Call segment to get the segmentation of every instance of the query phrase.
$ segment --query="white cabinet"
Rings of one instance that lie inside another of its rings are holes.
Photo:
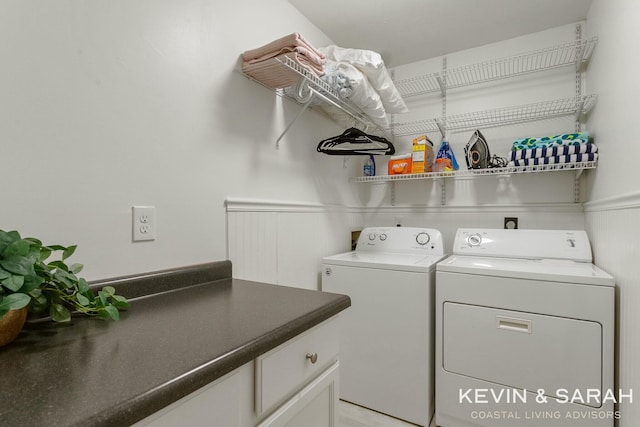
[[[271,411],[278,405],[285,401],[331,365],[338,360],[339,338],[338,320],[334,318],[315,327],[257,358],[255,362],[255,409],[258,416]]]
[[[135,424],[134,427],[148,426],[153,427],[172,427],[179,426],[183,427],[224,426],[240,426],[240,401],[242,397],[240,377],[242,371],[247,369],[249,364],[235,370],[212,383],[190,394]]]
[[[338,318],[334,317],[287,342],[256,359],[255,404],[256,414],[260,417],[272,413],[258,425],[260,427],[332,427],[336,425],[336,411],[338,399],[339,345],[339,331]]]
[[[333,427],[337,425],[336,412],[338,397],[338,387],[339,377],[338,370],[340,362],[336,361],[316,378],[259,425],[257,427]]]
[[[339,370],[338,352],[339,348],[338,317],[335,316],[297,336],[208,385],[194,392],[135,424],[136,427],[146,426],[159,427],[200,427],[204,426],[221,427],[280,427],[333,427],[337,424],[336,414],[338,398]]]

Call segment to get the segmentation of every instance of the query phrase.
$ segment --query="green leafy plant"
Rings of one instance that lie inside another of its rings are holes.
[[[129,306],[125,297],[115,294],[115,288],[108,286],[104,287],[96,293],[90,288],[87,281],[77,275],[83,268],[82,264],[67,265],[66,261],[75,251],[78,246],[44,245],[40,240],[33,238],[22,238],[17,231],[0,231],[0,319],[10,310],[23,308],[29,304],[29,311],[35,313],[48,313],[54,322],[68,322],[71,318],[71,311],[76,311],[89,316],[98,316],[105,319],[119,320],[119,310]],[[56,254],[53,261],[46,261]]]

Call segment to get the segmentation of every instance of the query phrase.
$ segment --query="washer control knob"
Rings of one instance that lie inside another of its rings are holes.
[[[384,234],[380,234],[379,238],[381,241],[385,241],[387,239],[387,235],[383,233]]]
[[[374,240],[376,238],[376,234],[374,233],[370,233],[368,236],[369,240]]]
[[[468,235],[467,242],[471,247],[478,246],[482,243],[482,236],[479,234],[473,234],[469,236]]]
[[[420,232],[416,237],[416,242],[420,245],[425,245],[430,241],[430,237],[428,233],[424,232]]]

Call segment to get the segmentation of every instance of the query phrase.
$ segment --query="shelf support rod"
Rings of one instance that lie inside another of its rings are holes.
[[[576,132],[580,132],[580,117],[584,107],[584,100],[581,98],[577,98],[576,101],[576,110],[575,117],[576,125],[575,130]]]
[[[443,124],[440,120],[436,119],[435,122],[443,138],[445,138],[445,134],[446,132],[445,128]]]
[[[281,140],[288,131],[302,114],[304,113],[311,103],[313,99],[313,95],[303,106],[302,108],[296,115],[293,119],[287,126],[284,130],[276,140],[276,149],[279,149],[279,145]]]
[[[444,98],[446,95],[446,91],[445,84],[441,76],[437,74],[436,79],[436,80],[439,86],[441,93],[441,94]]]
[[[574,203],[579,203],[580,201],[580,190],[581,186],[580,183],[580,179],[584,171],[584,169],[580,169],[575,172],[574,183]]]
[[[576,50],[575,67],[575,91],[576,101],[575,132],[580,132],[581,128],[580,118],[584,103],[582,100],[582,85],[581,62],[581,51],[582,29],[581,24],[576,24],[575,31]]]
[[[440,186],[441,199],[440,202],[442,206],[446,206],[446,182],[444,178],[435,178],[435,180]]]
[[[446,94],[447,84],[447,56],[443,56],[442,63],[442,69],[441,80],[439,79],[438,81],[440,85],[442,93],[442,123],[435,122],[437,123],[443,138],[446,138],[447,111],[447,98]]]
[[[390,204],[391,206],[395,206],[396,204],[396,190],[395,183],[396,182],[392,181],[388,184],[390,184]]]
[[[314,98],[317,97],[341,110],[365,126],[365,129],[368,129],[370,124],[356,116],[341,105],[336,102],[328,97],[324,95],[320,92],[311,87],[307,86],[309,94],[303,98],[307,101],[303,105],[302,109],[297,113],[293,120],[289,123],[285,129],[281,134],[276,140],[276,148],[279,148],[279,144],[281,140],[291,127],[310,105]]]

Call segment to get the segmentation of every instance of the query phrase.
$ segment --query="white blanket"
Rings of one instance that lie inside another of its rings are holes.
[[[338,62],[345,62],[353,65],[365,75],[374,89],[378,92],[386,112],[391,113],[403,113],[408,111],[408,109],[392,80],[379,53],[368,50],[343,48],[333,45],[317,49],[325,55],[327,60],[332,60]]]

